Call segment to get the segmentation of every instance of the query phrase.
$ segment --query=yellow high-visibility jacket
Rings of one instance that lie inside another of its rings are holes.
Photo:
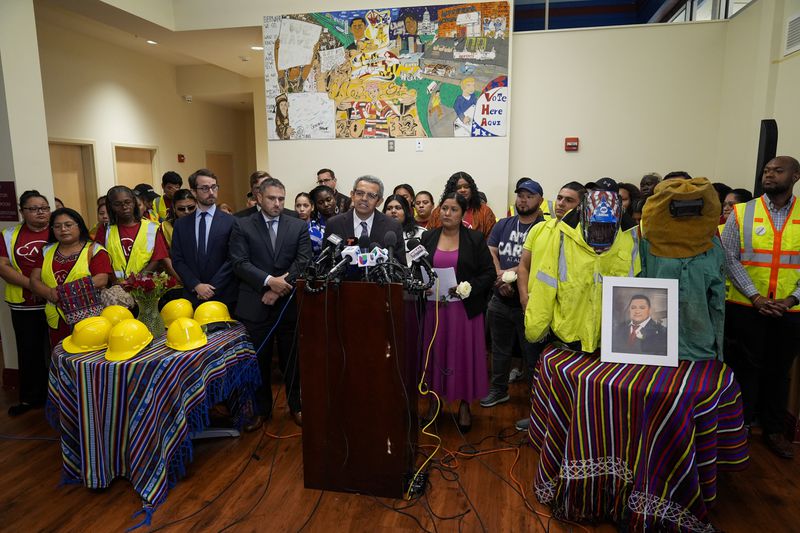
[[[527,339],[532,342],[540,341],[550,330],[565,343],[580,341],[582,351],[593,352],[599,347],[602,321],[602,280],[604,276],[636,276],[641,270],[638,229],[634,227],[626,231],[619,229],[611,249],[598,255],[585,241],[578,225],[575,229],[562,219],[553,229],[543,250],[536,259],[537,268],[531,270],[532,288],[528,306],[525,313],[525,329]]]

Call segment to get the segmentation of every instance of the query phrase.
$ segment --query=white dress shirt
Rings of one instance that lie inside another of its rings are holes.
[[[361,223],[366,221],[367,227],[367,234],[370,236],[375,216],[374,210],[371,215],[365,220],[360,219],[356,212],[353,216],[354,222],[354,235],[357,240],[361,236],[362,230]]]

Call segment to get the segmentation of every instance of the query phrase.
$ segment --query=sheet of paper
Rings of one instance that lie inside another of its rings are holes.
[[[288,97],[289,107],[289,124],[294,131],[291,136],[292,139],[334,139],[336,131],[335,118],[335,102],[328,97],[327,93],[290,93]]]
[[[278,70],[284,70],[292,67],[307,65],[311,63],[314,48],[319,39],[322,27],[318,25],[288,18],[281,21],[280,32],[280,39],[278,55]]]
[[[327,72],[342,64],[346,61],[345,52],[343,46],[328,50],[320,50],[321,69],[323,72]]]
[[[445,297],[447,301],[457,301],[460,299],[456,296],[449,296],[449,289],[458,285],[455,269],[451,267],[446,268],[433,268],[438,277],[438,287],[439,299]],[[434,301],[438,299],[436,294],[437,288],[436,283],[432,286],[433,293],[426,298],[430,301]],[[427,283],[429,279],[425,270],[422,271],[423,280]]]

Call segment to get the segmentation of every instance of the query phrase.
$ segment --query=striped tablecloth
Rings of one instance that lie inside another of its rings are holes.
[[[608,519],[629,525],[631,531],[716,531],[708,521],[708,509],[716,499],[716,469],[734,470],[744,468],[749,460],[747,440],[743,424],[741,394],[731,370],[719,361],[681,362],[677,368],[602,363],[594,356],[548,346],[542,353],[532,388],[532,407],[529,434],[532,444],[541,454],[533,487],[539,502],[550,505],[556,516],[576,521]]]
[[[178,352],[165,346],[165,336],[158,338],[146,350],[126,362],[105,361],[104,350],[75,355],[66,353],[60,345],[53,350],[49,379],[48,419],[60,431],[65,482],[81,482],[88,488],[106,488],[117,476],[128,478],[143,501],[147,521],[155,508],[165,500],[168,490],[185,472],[185,464],[192,459],[190,432],[199,431],[208,426],[208,408],[228,398],[235,399],[234,410],[247,412],[252,409],[254,392],[261,380],[253,347],[243,325],[208,334],[208,345],[194,351]]]

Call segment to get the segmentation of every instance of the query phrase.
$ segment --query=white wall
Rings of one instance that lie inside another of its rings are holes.
[[[725,42],[725,22],[718,22],[521,33],[514,34],[515,48],[513,118],[511,134],[510,181],[526,175],[540,181],[547,197],[553,197],[562,184],[571,180],[584,182],[606,176],[638,184],[642,175],[649,171],[685,170],[694,175],[713,177],[720,108],[722,61]],[[564,151],[564,137],[580,137],[580,150],[572,153]]]
[[[800,160],[800,51],[795,52],[789,56],[783,57],[782,43],[785,21],[790,17],[800,15],[800,0],[787,0],[782,14],[776,23],[776,31],[779,35],[779,44],[775,59],[775,64],[778,71],[777,76],[773,109],[774,117],[779,123],[779,132],[778,153],[790,155]],[[795,193],[800,195],[800,189],[796,189]]]
[[[197,101],[187,105],[176,87],[176,67],[126,49],[114,46],[54,25],[48,22],[40,22],[38,30],[48,134],[50,138],[89,140],[95,141],[98,191],[102,192],[115,185],[112,144],[154,146],[158,148],[155,180],[156,190],[160,192],[160,175],[167,170],[175,170],[186,179],[192,172],[206,165],[205,156],[207,150],[234,153],[234,168],[241,197],[248,191],[247,178],[251,170],[248,166],[245,144],[246,128],[250,127],[248,113]],[[177,162],[178,152],[187,156],[183,164]]]

